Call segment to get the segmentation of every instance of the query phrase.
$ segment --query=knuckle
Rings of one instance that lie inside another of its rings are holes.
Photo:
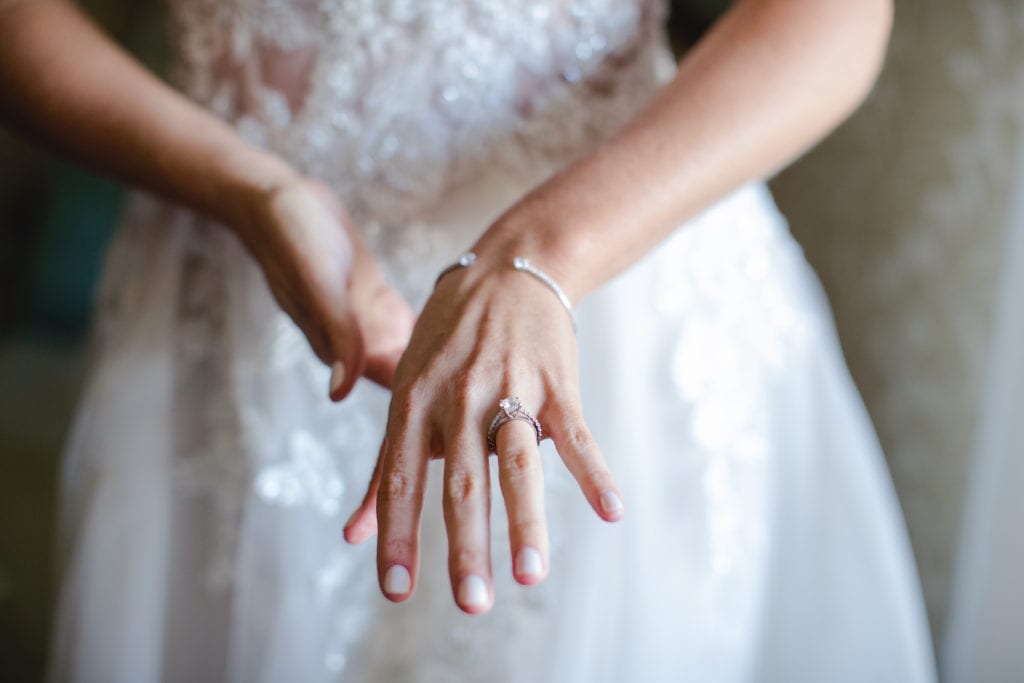
[[[386,500],[392,502],[405,502],[412,499],[414,491],[414,487],[411,479],[405,472],[399,471],[393,471],[384,475],[381,485],[381,496]]]
[[[587,428],[581,424],[576,423],[568,427],[565,432],[565,439],[571,449],[580,455],[587,456],[593,455],[596,450],[596,444],[594,439]]]
[[[473,502],[480,496],[482,489],[476,477],[464,470],[459,469],[454,471],[446,478],[445,487],[446,496],[455,507],[462,506]]]
[[[539,463],[531,449],[515,446],[506,449],[499,460],[502,469],[509,478],[516,480],[529,478],[539,470]]]

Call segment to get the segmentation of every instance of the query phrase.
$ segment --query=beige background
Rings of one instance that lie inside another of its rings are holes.
[[[990,329],[995,286],[997,282],[1024,95],[1024,4],[1013,0],[962,0],[947,2],[897,1],[897,23],[889,59],[877,88],[864,108],[830,139],[773,182],[776,197],[821,276],[833,304],[846,356],[880,434],[903,505],[925,589],[934,634],[939,637],[944,616],[964,483]]]

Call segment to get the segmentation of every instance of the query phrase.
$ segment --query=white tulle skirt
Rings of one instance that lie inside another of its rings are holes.
[[[872,427],[848,374],[819,285],[763,186],[749,186],[695,219],[638,264],[578,306],[584,411],[627,500],[628,516],[616,526],[598,521],[547,441],[543,452],[551,539],[550,577],[536,589],[512,581],[501,495],[492,493],[496,608],[483,617],[458,612],[450,596],[436,462],[424,514],[422,576],[416,596],[403,606],[387,603],[377,589],[373,542],[350,548],[341,539],[342,524],[363,493],[382,434],[388,394],[365,382],[340,406],[326,401],[327,375],[290,322],[275,308],[256,269],[229,235],[178,209],[139,199],[112,253],[97,326],[97,358],[67,454],[64,481],[62,580],[53,664],[56,679],[83,681],[586,681],[933,681],[932,654],[920,591],[901,515]],[[488,179],[402,231],[371,229],[368,236],[393,281],[418,305],[427,296],[435,272],[469,245],[473,236],[522,189]]]

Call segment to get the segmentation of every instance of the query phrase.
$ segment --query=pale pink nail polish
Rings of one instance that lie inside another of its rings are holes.
[[[339,360],[334,363],[331,368],[331,372],[329,384],[329,395],[333,395],[344,382],[345,378],[346,370],[344,362]]]
[[[408,593],[411,587],[411,577],[409,571],[402,565],[397,564],[391,566],[387,571],[384,578],[384,592],[390,595],[400,596]]]
[[[601,493],[600,499],[601,509],[607,514],[614,515],[620,514],[624,508],[622,501],[614,491],[607,490]]]
[[[515,565],[515,572],[518,577],[539,577],[543,571],[543,562],[540,552],[534,548],[530,547],[524,547],[517,554]]]
[[[463,606],[473,608],[484,607],[488,604],[489,597],[487,585],[484,579],[477,575],[469,575],[464,578],[460,584],[458,596],[459,603]]]

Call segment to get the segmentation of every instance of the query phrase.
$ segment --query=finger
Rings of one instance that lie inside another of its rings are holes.
[[[397,602],[405,601],[414,592],[418,568],[419,529],[424,490],[426,483],[429,442],[429,426],[421,411],[416,410],[409,397],[405,395],[393,398],[389,415],[386,442],[377,497],[378,546],[377,555],[379,579],[382,590],[388,599]]]
[[[592,507],[603,520],[611,522],[617,521],[623,517],[625,510],[620,490],[612,475],[598,446],[583,418],[581,411],[571,407],[561,406],[550,411],[544,423],[561,457]]]
[[[510,543],[513,561],[513,575],[520,584],[533,585],[542,581],[547,572],[548,536],[544,510],[543,472],[535,432],[532,426],[522,421],[516,420],[505,424],[499,429],[496,439],[499,479],[508,514]]]
[[[377,355],[372,354],[367,356],[365,368],[365,376],[370,380],[387,389],[391,388],[396,369],[402,354],[402,350],[398,350],[390,353]]]
[[[488,611],[493,604],[489,530],[490,485],[486,441],[477,424],[466,421],[454,430],[445,440],[444,494],[443,503],[449,550],[449,571],[455,600],[460,609],[470,614],[480,614]]]
[[[386,439],[382,445],[363,500],[347,521],[344,530],[344,536],[347,542],[354,544],[360,544],[377,533],[378,525],[376,512],[379,487],[386,444]],[[431,444],[430,458],[441,457],[441,448]]]
[[[363,374],[365,364],[364,341],[355,314],[345,302],[336,299],[330,311],[326,313],[323,326],[327,344],[331,357],[331,373],[329,385],[329,395],[332,401],[340,401],[350,393],[359,377]]]
[[[415,321],[415,316],[403,298],[386,283],[371,257],[358,259],[350,280],[350,302],[365,340],[367,361],[365,376],[386,388],[390,387],[398,361],[408,344]],[[367,262],[367,267],[360,267],[361,260]]]
[[[348,520],[344,528],[344,539],[351,544],[360,544],[377,533],[377,520],[376,509],[378,492],[386,443],[386,439],[381,446],[375,466],[363,500]]]

